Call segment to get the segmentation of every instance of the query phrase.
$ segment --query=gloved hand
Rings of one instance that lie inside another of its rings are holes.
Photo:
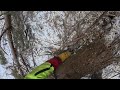
[[[71,52],[67,51],[65,52],[64,52],[58,55],[58,56],[61,60],[63,62],[69,57],[71,56]]]

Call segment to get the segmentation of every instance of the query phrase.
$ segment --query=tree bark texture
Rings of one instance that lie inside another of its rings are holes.
[[[114,47],[107,48],[109,47],[106,47],[104,43],[104,39],[99,39],[90,44],[83,47],[82,49],[78,50],[78,52],[77,53],[73,55],[64,62],[56,71],[57,79],[79,79],[84,76],[88,74],[94,74],[94,73],[99,71],[101,70],[112,63],[114,61],[113,48]],[[47,79],[52,79],[55,77],[51,76]]]
[[[21,75],[23,75],[23,73],[21,69],[20,68],[21,66],[18,60],[17,55],[16,49],[15,49],[12,37],[12,26],[11,21],[12,23],[11,16],[10,14],[6,14],[5,17],[5,24],[7,31],[6,32],[9,44],[11,49],[11,54],[12,52],[13,59],[17,66],[20,71]]]

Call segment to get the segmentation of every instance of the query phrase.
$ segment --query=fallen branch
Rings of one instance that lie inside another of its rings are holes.
[[[1,44],[0,46],[0,50],[6,54],[8,55],[5,50],[1,47]]]

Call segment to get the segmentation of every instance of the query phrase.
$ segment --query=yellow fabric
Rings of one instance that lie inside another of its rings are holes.
[[[63,53],[58,55],[58,56],[62,61],[63,62],[72,54],[68,51],[64,52]]]

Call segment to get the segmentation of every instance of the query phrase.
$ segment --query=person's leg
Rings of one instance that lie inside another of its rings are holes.
[[[50,74],[54,72],[54,67],[50,64],[52,63],[46,62],[42,64],[34,69],[29,73],[26,75],[24,79],[46,79]]]
[[[62,62],[60,58],[59,57],[55,57],[47,61],[48,62],[52,64],[55,70],[57,69]]]

